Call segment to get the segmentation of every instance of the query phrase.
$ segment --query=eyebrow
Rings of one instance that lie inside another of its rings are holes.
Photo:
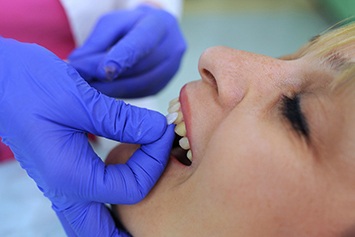
[[[343,66],[350,62],[350,60],[344,56],[344,55],[339,52],[332,52],[328,54],[324,57],[325,59],[325,63],[329,65],[332,69],[336,70],[340,70]]]
[[[322,57],[325,59],[324,61],[330,68],[335,70],[339,70],[345,65],[350,62],[350,59],[346,57],[341,53],[338,51],[333,51]],[[320,34],[314,36],[309,40],[309,44],[315,44],[321,36]]]

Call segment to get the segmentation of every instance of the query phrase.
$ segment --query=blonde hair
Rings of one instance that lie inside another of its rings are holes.
[[[340,86],[340,84],[347,83],[350,81],[355,84],[355,22],[345,23],[348,21],[354,20],[355,16],[341,22],[322,33],[312,38],[309,42],[299,49],[296,53],[282,57],[284,60],[296,59],[305,56],[305,55],[315,57],[328,64],[334,69],[336,69],[339,73],[334,81],[329,85],[334,89]]]

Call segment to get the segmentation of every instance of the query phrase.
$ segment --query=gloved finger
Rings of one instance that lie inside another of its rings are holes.
[[[172,46],[168,41],[164,41],[154,50],[139,61],[135,65],[132,70],[128,70],[120,74],[120,76],[113,79],[119,80],[123,78],[138,76],[140,74],[145,73],[151,70],[155,67],[163,67],[162,63],[166,62],[175,63],[179,64],[180,60],[185,49],[185,46],[177,45],[176,44]],[[95,54],[88,55],[85,57],[79,57],[70,61],[70,63],[80,74],[85,80],[89,82],[98,81],[102,81],[103,80],[98,80],[97,67],[104,58],[106,53],[97,53]],[[179,57],[173,57],[178,53]],[[171,68],[168,68],[165,67],[167,71]],[[169,79],[163,78],[167,80]],[[108,86],[111,84],[107,84]],[[122,88],[123,90],[126,88]]]
[[[83,134],[77,133],[71,135],[70,143],[76,145],[67,146],[65,151],[53,150],[59,154],[64,153],[63,155],[70,166],[66,167],[59,165],[56,170],[48,175],[53,177],[52,181],[41,185],[41,189],[45,190],[44,195],[48,197],[52,201],[54,210],[58,211],[62,211],[72,204],[67,201],[81,201],[117,204],[122,204],[135,203],[143,199],[157,181],[166,166],[174,137],[174,126],[170,125],[162,137],[156,141],[140,147],[125,164],[110,165],[106,166],[100,158],[95,153],[87,140],[84,139]],[[43,169],[52,165],[50,162],[45,162]],[[59,159],[54,162],[61,162]],[[65,154],[75,154],[68,156]],[[67,198],[63,199],[64,194]],[[61,189],[61,192],[56,191]],[[63,209],[55,208],[59,207]]]
[[[111,79],[116,77],[120,74],[133,66],[141,59],[154,50],[163,40],[172,24],[176,24],[176,20],[173,16],[166,12],[157,10],[156,14],[146,16],[135,25],[121,40],[110,49],[105,58],[100,65],[98,69],[98,74],[100,78],[107,76]],[[161,18],[166,20],[165,25],[161,25]],[[167,16],[158,17],[157,14],[163,14]],[[155,26],[160,24],[160,28]]]
[[[143,57],[138,61],[134,64],[134,66],[123,71],[115,78],[113,79],[119,80],[123,78],[132,77],[142,74],[146,73],[146,72],[151,70],[156,67],[160,67],[163,62],[168,58],[168,55],[171,50],[158,46],[148,54]],[[163,51],[163,50],[167,50],[168,51]]]
[[[179,63],[170,63],[169,61],[165,61],[160,64],[160,66],[153,68],[149,71],[144,72],[140,75],[134,75],[134,77],[121,78],[118,80],[113,81],[109,83],[93,81],[89,84],[106,95],[119,98],[137,98],[156,94],[158,92],[170,81],[165,78],[172,78],[175,73],[179,67]]]
[[[112,79],[120,80],[122,78],[134,76],[141,73],[145,73],[155,67],[161,67],[161,63],[167,58],[175,54],[175,51],[179,50],[178,45],[174,45],[174,49],[171,45],[165,42],[160,45],[158,49],[154,50],[148,55],[140,61],[134,66],[134,70],[128,70],[124,72],[117,78]],[[95,53],[82,57],[72,58],[69,62],[80,74],[87,82],[97,81],[101,81],[103,80],[98,80],[99,76],[97,72],[97,67],[104,58],[107,52],[98,52],[100,53]],[[183,50],[181,50],[176,53],[179,53]],[[172,60],[166,59],[170,61]]]
[[[101,62],[104,57],[105,53],[95,53],[93,54],[85,56],[87,57],[82,57],[76,58],[68,62],[80,73],[80,75],[88,82],[90,82],[96,80],[95,73],[98,65],[100,61]]]
[[[105,52],[113,45],[125,35],[133,26],[142,13],[137,11],[136,12],[126,11],[118,11],[110,13],[104,16],[98,21],[93,30],[82,46],[77,48],[69,55],[68,59],[73,60],[87,55]]]
[[[179,54],[182,56],[180,53],[179,46],[177,45],[170,45],[170,42],[169,42],[165,40],[155,47],[156,48],[136,62],[132,68],[128,68],[127,70],[122,72],[119,76],[118,79],[137,76],[151,70],[156,67],[162,67],[162,66],[165,62],[169,62],[172,63],[172,58],[176,58],[174,56],[175,54]],[[179,64],[179,61],[173,62]],[[167,71],[171,68],[166,68]]]
[[[106,166],[105,172],[93,171],[94,173],[103,175],[94,177],[95,183],[95,190],[91,192],[95,200],[99,202],[106,202],[114,204],[132,204],[141,201],[148,193],[161,175],[165,168],[169,157],[174,137],[174,126],[170,125],[163,136],[160,139],[153,143],[142,145],[125,164],[110,165]],[[101,169],[97,166],[93,166],[94,169]]]
[[[129,69],[124,72],[120,74],[119,78],[124,78],[137,76],[145,73],[159,67],[163,68],[167,71],[173,70],[172,73],[175,74],[176,70],[173,69],[176,68],[180,65],[181,59],[186,49],[186,44],[181,35],[180,35],[178,40],[174,41],[170,39],[165,39],[164,41],[159,44],[159,46],[149,54],[148,54],[134,65],[134,66],[131,70]],[[164,80],[168,80],[171,78],[164,78]],[[169,36],[171,39],[174,36]]]
[[[166,31],[164,35],[164,39],[151,51],[137,61],[132,68],[120,73],[120,78],[131,77],[140,73],[143,73],[155,67],[163,67],[162,63],[166,62],[165,66],[171,64],[175,64],[179,65],[182,57],[185,51],[187,46],[181,31],[180,32],[178,24],[175,20]],[[172,70],[169,66],[166,70]],[[166,78],[167,81],[171,78]]]
[[[65,231],[67,236],[77,236],[77,235],[72,228],[65,217],[62,212],[56,212],[57,216],[61,223],[61,224]]]
[[[94,81],[102,81],[106,82],[107,78],[106,74],[111,70],[106,68],[105,75],[100,74],[100,68],[98,67],[105,58],[107,51],[102,52],[93,52],[84,56],[78,57],[70,57],[69,62],[80,74],[85,80],[89,82]],[[160,46],[159,49],[154,50],[145,58],[139,63],[134,66],[134,70],[129,70],[125,72],[133,72],[143,72],[148,70],[152,67],[160,65],[160,62],[162,62],[169,52],[171,54],[171,48],[165,47]],[[120,77],[110,76],[109,80],[120,79]],[[126,76],[121,74],[122,77]]]
[[[131,236],[128,233],[122,230],[118,230],[110,213],[106,206],[102,203],[90,202],[84,202],[82,203],[78,203],[69,206],[65,209],[56,212],[61,221],[62,224],[65,228],[66,232],[68,236],[85,236],[89,237],[92,236],[108,236],[127,237]]]
[[[77,87],[77,92],[76,99],[78,103],[75,109],[70,110],[70,121],[68,122],[68,126],[72,127],[111,139],[123,142],[143,144],[153,142],[162,136],[166,129],[167,125],[165,116],[155,111],[137,107],[127,104],[122,101],[106,96],[94,89],[83,80],[77,72],[71,67],[68,69],[68,73],[75,82]],[[68,120],[68,110],[66,110],[64,117]]]

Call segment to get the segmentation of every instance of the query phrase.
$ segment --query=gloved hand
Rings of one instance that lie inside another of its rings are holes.
[[[147,5],[143,5],[133,10],[122,10],[110,13],[102,17],[98,22],[92,33],[81,47],[73,51],[71,55],[68,57],[69,61],[91,85],[107,95],[118,98],[134,98],[146,96],[154,94],[161,90],[169,81],[178,70],[182,56],[186,48],[186,44],[180,30],[176,18],[166,11]]]
[[[26,44],[0,37],[0,135],[5,143],[9,145],[21,165],[35,181],[42,192],[51,200],[53,206],[69,236],[98,236],[125,236],[126,234],[117,229],[104,203],[128,204],[138,202],[145,197],[160,176],[166,165],[174,134],[173,127],[167,125],[165,117],[159,113],[125,104],[121,101],[103,95],[88,85],[80,76],[74,68],[43,48],[33,44]],[[111,165],[106,166],[93,150],[89,144],[86,132],[129,143],[143,144],[126,164]]]

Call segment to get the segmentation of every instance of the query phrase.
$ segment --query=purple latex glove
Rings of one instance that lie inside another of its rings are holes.
[[[186,49],[186,44],[181,32],[176,18],[164,10],[147,5],[143,5],[133,10],[122,10],[113,12],[103,16],[98,22],[95,28],[82,47],[74,50],[68,58],[70,62],[91,85],[107,95],[122,98],[134,98],[146,96],[154,94],[160,91],[171,79],[178,70],[182,57]]]
[[[34,44],[26,44],[0,37],[0,135],[5,143],[9,145],[21,165],[34,180],[44,195],[50,199],[56,212],[69,236],[126,236],[127,234],[117,229],[104,203],[128,204],[138,202],[144,198],[156,182],[165,168],[174,135],[173,127],[167,125],[165,117],[159,113],[128,105],[121,101],[106,96],[89,86],[71,65],[67,64],[45,49]],[[88,141],[87,132],[127,143],[137,143],[142,145],[126,164],[111,165],[106,166],[93,150]]]

